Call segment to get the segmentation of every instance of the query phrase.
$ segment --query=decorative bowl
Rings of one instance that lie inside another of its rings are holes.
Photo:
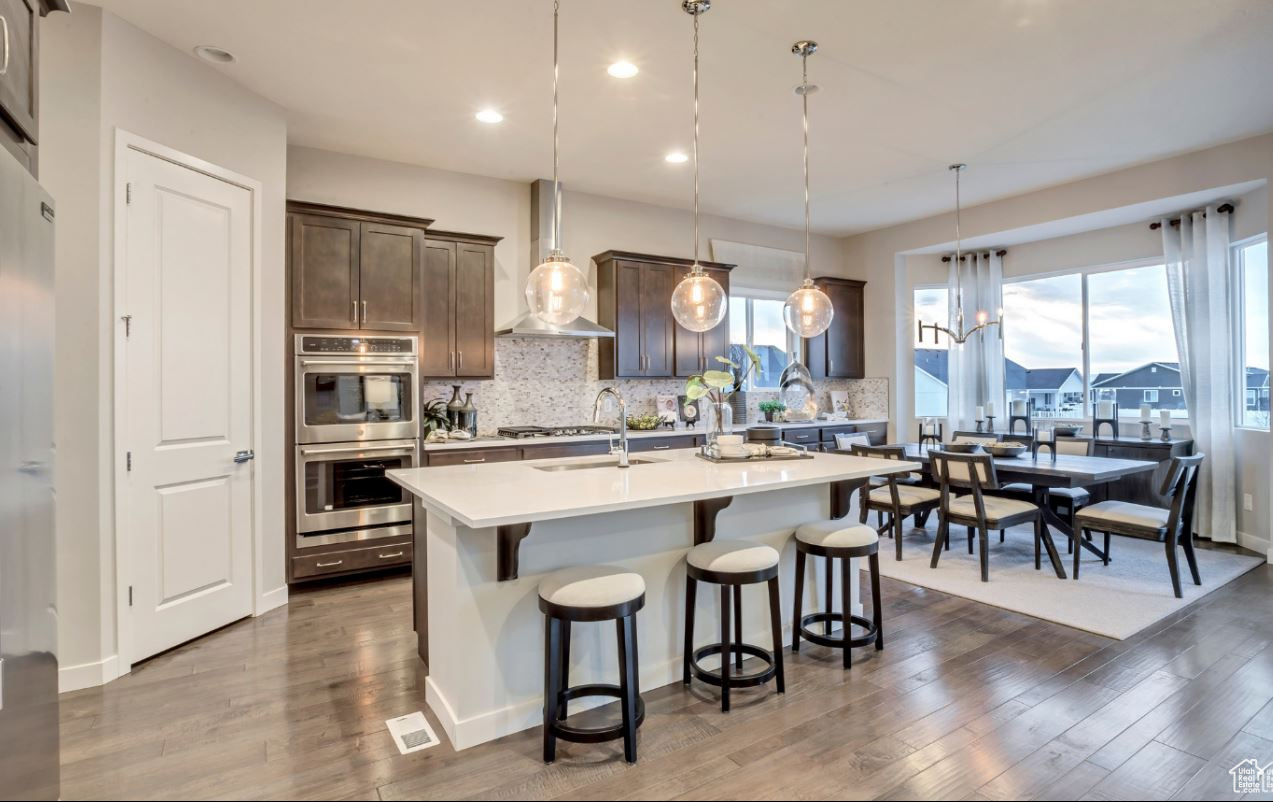
[[[972,442],[952,442],[944,445],[941,450],[943,450],[954,453],[961,453],[965,454],[976,453],[983,451],[983,444]]]
[[[663,422],[663,417],[658,414],[651,413],[639,415],[631,415],[627,417],[627,427],[632,430],[647,431],[657,429]]]
[[[1078,435],[1083,429],[1083,425],[1080,424],[1076,425],[1058,425],[1054,426],[1054,433],[1056,436],[1067,437],[1073,437]]]
[[[1018,457],[1029,450],[1025,444],[1013,442],[1004,442],[989,446],[989,450],[995,457]]]

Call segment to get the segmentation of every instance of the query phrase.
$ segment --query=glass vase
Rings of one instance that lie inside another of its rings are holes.
[[[701,415],[704,419],[708,445],[715,445],[719,435],[733,433],[733,406],[728,402],[713,402],[705,398],[700,401]]]

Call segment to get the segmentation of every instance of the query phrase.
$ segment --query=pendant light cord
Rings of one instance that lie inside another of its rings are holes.
[[[964,314],[963,310],[962,283],[961,227],[960,174],[962,170],[962,165],[956,165],[951,168],[955,173],[956,225],[956,246],[955,265],[957,285],[957,327],[962,333]]]
[[[803,107],[803,156],[804,190],[805,232],[805,281],[811,280],[810,250],[810,207],[809,154],[809,121],[808,100],[809,88],[807,72],[807,63],[808,53],[803,53],[802,58],[802,90],[801,94]]]
[[[558,23],[560,0],[554,0],[553,31],[554,80],[553,87],[553,187],[554,197],[552,254],[561,254],[561,210],[559,168],[559,115],[558,108],[559,86],[559,46]]]
[[[693,172],[694,236],[693,251],[694,257],[693,272],[702,272],[699,263],[699,244],[700,232],[699,209],[699,16],[696,12],[693,16],[693,84],[694,105],[693,112],[693,153],[694,167]]]

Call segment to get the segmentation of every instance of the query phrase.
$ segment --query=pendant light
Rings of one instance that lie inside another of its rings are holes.
[[[691,271],[677,284],[671,299],[672,313],[678,324],[694,333],[708,331],[721,323],[726,314],[728,303],[725,291],[717,281],[707,274],[699,263],[699,62],[699,16],[711,8],[710,0],[683,0],[682,9],[693,17],[693,82],[694,104],[693,140],[694,184],[694,259]]]
[[[803,338],[817,337],[828,329],[833,318],[834,310],[831,300],[826,293],[815,285],[811,276],[810,251],[809,137],[808,96],[817,91],[818,87],[808,82],[807,58],[817,51],[817,42],[802,40],[792,45],[792,53],[801,57],[802,69],[802,82],[794,91],[802,97],[803,120],[803,155],[805,234],[804,280],[801,286],[791,294],[785,302],[783,312],[785,324],[790,331]]]
[[[553,0],[553,52],[554,64],[553,87],[553,193],[552,246],[546,259],[529,274],[525,294],[531,314],[547,323],[560,326],[571,322],[583,314],[589,301],[590,293],[586,276],[565,256],[561,248],[561,207],[559,169],[558,102],[559,64],[558,28],[559,0]]]
[[[955,346],[963,346],[971,336],[992,326],[998,326],[1001,340],[1003,313],[1000,308],[997,320],[990,320],[987,311],[979,310],[975,315],[976,325],[970,329],[964,330],[964,308],[962,284],[961,216],[960,175],[966,168],[966,164],[958,163],[947,167],[955,175],[955,223],[956,245],[954,259],[956,281],[955,318],[951,322],[953,326],[942,326],[936,323],[926,324],[920,321],[918,325],[919,344],[924,344],[924,329],[932,329],[935,343],[937,343],[939,333],[945,332]]]

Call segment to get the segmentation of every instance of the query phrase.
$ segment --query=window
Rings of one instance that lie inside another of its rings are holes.
[[[1147,403],[1158,403],[1158,391],[1155,389],[1145,389],[1143,395],[1143,401]]]
[[[761,359],[760,369],[752,373],[746,389],[778,389],[782,372],[798,352],[798,338],[787,329],[783,317],[784,299],[751,296],[742,294],[730,294],[730,341],[732,346],[749,345]],[[731,358],[743,365],[748,358],[740,347],[731,347]]]
[[[1169,302],[1165,267],[1159,263],[1094,273],[1087,275],[1088,327],[1090,342],[1089,364],[1093,401],[1117,401],[1120,416],[1138,416],[1140,404],[1149,403],[1157,410],[1169,410],[1173,417],[1187,417],[1181,386],[1174,328]]]
[[[1059,418],[1085,418],[1084,390],[1083,317],[1083,276],[1077,273],[1005,283],[1003,289],[1004,384],[1008,413],[1013,409],[1013,402],[1033,403],[1035,415]]]
[[[918,327],[914,326],[917,338],[914,344],[915,373],[914,380],[915,402],[915,414],[916,418],[945,417],[948,412],[948,372],[947,367],[948,339],[943,335],[937,344],[933,343],[931,333],[923,344],[918,341]],[[944,325],[949,317],[948,290],[944,287],[915,288],[913,306],[915,320],[930,323],[937,322]]]
[[[1234,246],[1235,292],[1236,307],[1234,316],[1239,372],[1239,391],[1237,395],[1242,400],[1241,409],[1237,411],[1237,426],[1249,428],[1270,429],[1269,277],[1267,236]]]

